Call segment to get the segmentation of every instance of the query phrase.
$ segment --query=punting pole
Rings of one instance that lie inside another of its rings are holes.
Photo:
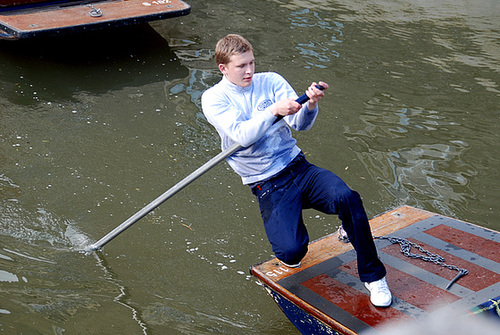
[[[117,227],[95,243],[87,247],[85,251],[94,251],[102,248],[107,243],[150,212],[195,180],[222,161],[243,147],[236,143],[231,147],[225,150],[217,155],[193,172],[157,198],[140,210]]]
[[[95,243],[85,248],[85,252],[89,252],[99,250],[106,244],[125,230],[149,213],[168,199],[187,186],[192,182],[208,171],[213,167],[239,150],[244,147],[236,143],[235,144],[217,155],[165,192],[129,218]],[[309,100],[308,96],[305,93],[295,100],[302,105]],[[273,124],[282,119],[282,115],[275,120]],[[316,87],[322,90],[325,89],[321,86],[317,85]]]

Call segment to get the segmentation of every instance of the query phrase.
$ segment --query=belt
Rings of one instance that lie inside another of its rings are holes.
[[[280,171],[274,175],[268,178],[254,183],[248,184],[248,185],[251,189],[260,184],[262,184],[277,178],[279,178],[285,174],[288,173],[296,168],[302,163],[306,161],[305,156],[301,151],[287,166]]]

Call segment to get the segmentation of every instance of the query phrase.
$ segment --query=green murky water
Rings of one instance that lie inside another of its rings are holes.
[[[287,334],[297,332],[248,272],[249,266],[272,256],[252,194],[223,162],[107,245],[102,253],[86,256],[78,250],[97,240],[219,152],[218,136],[200,112],[200,94],[220,79],[212,56],[217,39],[232,32],[245,35],[254,45],[258,71],[274,70],[284,75],[300,94],[312,81],[326,80],[331,87],[321,105],[320,115],[313,129],[296,135],[309,160],[334,171],[362,194],[369,216],[406,204],[471,222],[500,231],[498,193],[500,90],[500,4],[495,0],[433,2],[429,1],[251,1],[239,2],[190,0],[191,15],[122,30],[38,41],[0,43],[0,334]],[[304,215],[313,239],[335,231],[338,220],[310,210]]]

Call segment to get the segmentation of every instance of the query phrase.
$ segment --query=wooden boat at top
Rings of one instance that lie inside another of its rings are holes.
[[[56,35],[136,24],[186,15],[190,13],[191,6],[180,0],[0,0],[0,39],[12,40],[50,35]]]
[[[385,238],[375,240],[380,256],[388,271],[387,280],[393,295],[393,304],[387,308],[376,308],[369,302],[369,293],[358,279],[355,253],[350,243],[342,243],[336,233],[312,242],[300,268],[294,269],[285,267],[275,257],[254,266],[249,270],[261,283],[286,315],[302,334],[358,334],[365,331],[378,331],[383,324],[393,321],[419,320],[432,313],[449,307],[466,318],[477,315],[490,315],[493,319],[500,320],[500,233],[468,223],[407,206],[403,206],[372,219],[370,223],[374,236]],[[430,262],[416,247],[411,249],[410,256],[422,254],[422,258],[405,257],[402,252],[402,245],[394,241],[409,241],[432,254],[442,256],[445,260]],[[468,274],[457,277],[458,270],[468,269]],[[454,281],[450,288],[445,288]]]

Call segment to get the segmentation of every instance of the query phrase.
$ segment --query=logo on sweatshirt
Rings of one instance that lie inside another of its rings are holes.
[[[268,107],[272,105],[274,103],[269,99],[262,101],[257,107],[257,108],[259,111],[263,111]]]

